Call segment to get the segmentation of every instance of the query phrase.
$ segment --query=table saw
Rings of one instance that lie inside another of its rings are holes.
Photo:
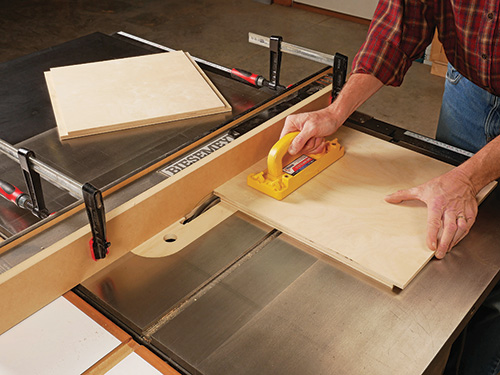
[[[232,115],[222,121],[191,121],[171,127],[160,125],[61,142],[58,138],[42,73],[52,67],[161,52],[159,47],[118,34],[110,35],[96,33],[0,65],[1,87],[0,138],[16,146],[34,150],[39,159],[76,180],[90,182],[103,192],[110,249],[105,259],[94,261],[89,254],[90,229],[82,202],[67,192],[43,181],[47,207],[56,214],[42,220],[4,200],[0,201],[0,222],[3,238],[0,258],[1,332],[6,330],[71,289],[182,374],[404,374],[432,373],[434,360],[446,344],[454,340],[498,279],[500,233],[496,228],[500,215],[500,193],[497,188],[483,203],[472,231],[444,261],[431,261],[404,290],[387,288],[270,226],[241,213],[224,207],[211,195],[215,188],[268,153],[256,146],[266,141],[256,136],[224,153],[225,146],[307,100],[306,111],[329,103],[322,92],[332,81],[332,70],[328,67],[284,90],[260,89],[243,84],[207,66],[202,67],[233,108]],[[467,157],[458,151],[357,112],[346,122],[347,127],[452,164],[459,164]],[[24,185],[18,165],[2,155],[0,169],[2,178],[18,186]],[[167,250],[140,253],[156,237]]]

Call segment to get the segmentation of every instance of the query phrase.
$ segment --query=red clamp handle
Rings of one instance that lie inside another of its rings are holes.
[[[8,200],[12,202],[17,205],[19,205],[18,202],[20,197],[25,196],[26,196],[26,193],[22,192],[21,190],[7,182],[2,180],[0,180],[0,194],[2,195]]]
[[[253,85],[256,85],[257,80],[258,76],[257,74],[253,74],[250,72],[233,68],[231,72],[232,77],[244,81]]]
[[[243,82],[248,83],[252,85],[257,87],[261,87],[265,84],[266,80],[260,75],[254,74],[250,72],[244,70],[233,68],[231,71],[231,76],[236,79]]]

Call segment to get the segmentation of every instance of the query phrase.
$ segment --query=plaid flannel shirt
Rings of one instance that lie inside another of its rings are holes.
[[[414,60],[422,56],[427,46],[431,43],[435,28],[449,61],[459,72],[477,85],[496,95],[500,95],[500,50],[499,17],[500,0],[380,0],[370,26],[367,38],[355,58],[353,64],[353,73],[364,73],[373,74],[386,85],[399,86],[402,82],[405,74]]]

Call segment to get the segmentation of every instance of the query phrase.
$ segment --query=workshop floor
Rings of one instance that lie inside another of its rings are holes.
[[[351,61],[366,36],[367,26],[307,11],[276,5],[268,5],[252,0],[204,0],[200,1],[170,0],[109,0],[95,1],[73,0],[25,0],[21,2],[0,0],[0,63],[98,31],[109,34],[119,31],[124,31],[172,48],[185,50],[195,56],[229,67],[237,67],[268,76],[269,57],[266,49],[248,43],[248,31],[263,35],[280,35],[288,42],[332,54],[339,52],[348,56]],[[401,88],[385,87],[373,98],[361,107],[360,111],[379,119],[430,136],[434,136],[444,82],[442,78],[431,75],[429,66],[416,63],[410,70]],[[282,65],[281,82],[285,84],[293,83],[320,69],[322,65],[285,54]]]

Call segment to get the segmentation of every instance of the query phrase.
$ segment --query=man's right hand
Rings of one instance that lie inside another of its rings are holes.
[[[325,108],[317,111],[287,116],[284,127],[281,133],[281,137],[291,132],[299,131],[300,133],[291,144],[289,148],[289,153],[293,155],[302,151],[305,153],[316,153],[321,152],[325,144],[324,137],[328,136],[334,133],[357,108],[383,86],[382,82],[375,77],[369,74],[352,74],[337,98],[332,104]]]
[[[292,155],[300,153],[317,153],[322,152],[325,145],[324,137],[333,134],[339,128],[342,123],[337,123],[328,108],[312,112],[291,115],[287,117],[280,138],[291,132],[299,131],[300,133],[293,141],[290,146],[288,152]]]

